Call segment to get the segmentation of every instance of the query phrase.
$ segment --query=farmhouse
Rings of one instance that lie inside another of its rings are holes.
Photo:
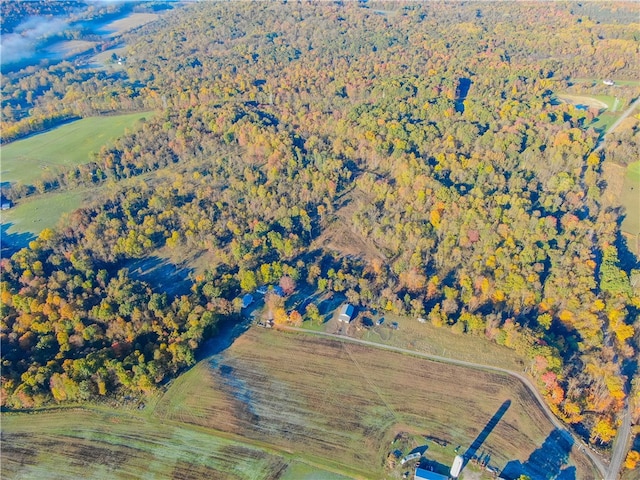
[[[350,323],[351,320],[354,312],[354,308],[353,306],[349,304],[345,304],[342,308],[338,318],[339,321],[347,323]]]
[[[414,476],[414,480],[448,480],[448,477],[434,472],[419,468],[417,468]]]

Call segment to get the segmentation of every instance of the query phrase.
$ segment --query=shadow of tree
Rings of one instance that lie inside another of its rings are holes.
[[[568,462],[569,455],[573,446],[573,440],[566,432],[556,429],[550,433],[541,446],[530,455],[526,462],[522,463],[517,460],[509,462],[505,467],[501,473],[502,477],[508,479],[516,479],[522,475],[526,475],[532,479],[537,480],[576,480],[576,472],[575,467],[571,467],[563,468]]]
[[[154,255],[140,259],[128,260],[124,265],[129,269],[129,273],[132,278],[143,281],[149,284],[154,288],[160,289],[167,294],[175,296],[189,293],[192,283],[189,278],[189,274],[193,273],[193,269],[174,264],[167,260]]]
[[[36,236],[29,232],[13,233],[8,233],[8,231],[13,225],[13,223],[4,223],[0,225],[0,249],[2,258],[10,258],[14,253],[23,248],[28,247],[29,242],[36,239]]]

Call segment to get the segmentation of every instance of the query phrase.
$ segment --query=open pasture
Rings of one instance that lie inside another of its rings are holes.
[[[156,13],[133,13],[123,18],[115,20],[103,26],[100,30],[107,33],[111,36],[116,36],[156,20],[161,16]]]
[[[113,116],[95,117],[87,118],[62,125],[46,132],[13,142],[3,146],[0,158],[2,166],[2,182],[20,182],[24,184],[31,184],[47,174],[55,174],[59,169],[90,162],[92,152],[97,153],[101,148],[123,134],[126,129],[133,129],[142,118],[149,116],[148,112]]]
[[[620,228],[627,239],[627,245],[630,250],[637,255],[639,255],[637,240],[640,233],[640,162],[635,162],[627,166],[626,168],[611,162],[603,162],[603,175],[607,182],[607,187],[604,193],[603,198],[606,204],[614,206],[622,205],[625,210],[624,217]]]
[[[555,431],[529,392],[517,381],[509,376],[452,366],[364,346],[292,333],[254,328],[237,339],[229,349],[201,363],[177,379],[155,406],[154,416],[167,421],[184,422],[233,434],[252,442],[261,441],[267,442],[308,462],[321,464],[355,477],[374,478],[393,478],[398,472],[388,470],[384,465],[396,435],[401,431],[420,438],[429,435],[445,440],[449,447],[444,450],[432,449],[434,461],[450,465],[457,445],[469,450],[506,401],[509,405],[480,446],[482,451],[491,455],[491,464],[503,469],[508,463],[532,466],[546,455],[563,459],[554,466],[558,473],[566,468],[575,468],[576,478],[598,478],[588,461],[575,447],[570,454],[548,451]]]
[[[627,168],[620,200],[626,211],[625,217],[621,226],[622,231],[630,235],[629,247],[636,255],[640,254],[637,243],[632,240],[637,239],[640,234],[640,160],[629,165]]]
[[[23,199],[14,207],[1,213],[2,224],[10,224],[6,233],[23,233],[27,232],[36,235],[46,228],[55,228],[63,214],[71,212],[82,206],[93,193],[84,187],[70,191],[54,192]]]
[[[193,479],[207,478],[226,479],[257,479],[273,478],[286,469],[286,462],[282,457],[198,430],[159,422],[118,412],[65,409],[28,415],[3,415],[2,442],[2,478],[95,479],[145,479],[168,478]]]

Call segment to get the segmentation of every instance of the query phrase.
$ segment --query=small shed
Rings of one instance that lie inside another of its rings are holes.
[[[425,469],[417,468],[414,476],[414,480],[448,480],[448,477]]]
[[[13,207],[13,203],[11,200],[4,198],[2,198],[0,202],[0,209],[3,210],[7,210]]]
[[[253,303],[254,298],[253,297],[251,294],[247,294],[242,297],[242,308],[246,308]]]
[[[345,304],[342,308],[340,314],[338,318],[340,322],[350,323],[351,320],[354,312],[354,308],[353,306],[349,304]]]

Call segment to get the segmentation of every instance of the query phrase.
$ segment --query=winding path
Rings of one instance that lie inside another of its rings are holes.
[[[572,443],[580,446],[581,451],[587,455],[601,474],[603,479],[610,480],[616,479],[620,467],[612,468],[608,469],[599,457],[587,446],[582,443],[580,439],[575,437],[554,415],[544,401],[542,397],[533,384],[528,378],[516,372],[507,369],[434,355],[407,349],[382,344],[370,341],[324,332],[314,331],[301,328],[285,326],[279,326],[280,329],[290,331],[332,338],[405,354],[424,358],[438,362],[461,366],[471,368],[497,372],[509,375],[520,380],[536,399],[546,416],[559,431],[572,440]],[[615,467],[612,461],[611,467]]]

